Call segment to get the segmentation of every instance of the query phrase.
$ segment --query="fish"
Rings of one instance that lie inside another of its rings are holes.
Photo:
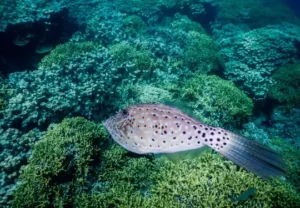
[[[163,104],[135,104],[120,110],[116,114],[104,121],[104,125],[110,134],[114,141],[129,151],[138,154],[151,154],[173,153],[207,147],[211,148],[239,166],[263,178],[275,177],[284,175],[285,171],[285,163],[280,154],[270,148],[259,143],[219,127],[212,126],[205,124],[186,114],[181,110],[171,106]]]

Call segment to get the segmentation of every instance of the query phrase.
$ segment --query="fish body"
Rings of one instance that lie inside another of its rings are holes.
[[[114,116],[105,121],[104,125],[110,133],[113,139],[119,144],[128,150],[137,154],[158,153],[171,153],[201,148],[205,146],[208,146],[244,168],[263,177],[282,175],[284,171],[284,163],[279,155],[271,149],[251,140],[245,138],[239,135],[224,129],[218,127],[214,127],[200,122],[176,108],[161,104],[140,104],[127,107],[120,111]]]

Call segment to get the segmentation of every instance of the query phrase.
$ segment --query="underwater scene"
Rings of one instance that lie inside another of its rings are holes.
[[[31,208],[233,208],[300,208],[300,2],[296,0],[0,0],[0,207]]]

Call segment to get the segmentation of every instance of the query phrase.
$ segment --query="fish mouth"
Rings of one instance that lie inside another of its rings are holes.
[[[110,118],[106,120],[105,119],[104,124],[105,128],[109,131],[112,129],[113,123],[113,122],[112,118]]]
[[[104,121],[104,125],[108,131],[115,130],[115,131],[120,128],[122,128],[125,123],[126,119],[127,118],[122,117],[114,116],[112,117],[111,117]]]

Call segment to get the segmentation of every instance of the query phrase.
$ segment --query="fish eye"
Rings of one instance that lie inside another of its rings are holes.
[[[125,115],[123,116],[128,115],[128,112],[125,108],[122,112],[122,114]]]

